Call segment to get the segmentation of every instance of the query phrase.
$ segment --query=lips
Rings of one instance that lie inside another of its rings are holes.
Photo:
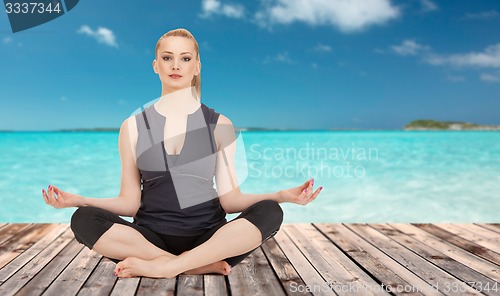
[[[174,79],[177,79],[183,76],[176,74],[172,74],[168,76],[172,78]]]

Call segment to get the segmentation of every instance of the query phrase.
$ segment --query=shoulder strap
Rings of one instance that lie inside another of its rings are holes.
[[[216,154],[216,144],[213,138],[213,132],[218,119],[220,113],[215,112],[214,109],[207,107],[205,104],[201,103],[201,105],[206,124],[210,139],[211,143],[212,151],[212,153]]]
[[[206,120],[207,124],[216,124],[220,113],[216,112],[213,108],[209,108],[209,107],[202,103],[201,104],[202,108],[205,118],[205,122]]]

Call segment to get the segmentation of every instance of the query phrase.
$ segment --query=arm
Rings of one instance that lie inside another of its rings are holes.
[[[218,148],[217,155],[217,160],[215,177],[217,190],[220,202],[226,213],[236,213],[240,212],[259,201],[269,199],[281,202],[280,196],[279,192],[275,192],[262,194],[247,194],[240,191],[239,185],[237,179],[234,161],[236,149],[236,140],[233,126],[231,121],[220,113],[217,125],[214,132]]]
[[[122,165],[121,184],[120,192],[118,197],[110,198],[94,198],[88,197],[83,199],[81,206],[92,206],[105,209],[122,216],[128,216],[133,217],[139,208],[140,207],[141,191],[140,174],[135,161],[133,150],[135,146],[131,139],[137,137],[131,137],[132,132],[135,125],[135,117],[132,116],[123,122],[120,128],[118,146]]]

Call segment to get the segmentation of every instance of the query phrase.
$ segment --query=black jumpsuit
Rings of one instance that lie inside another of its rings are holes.
[[[137,230],[149,241],[158,247],[174,255],[178,255],[205,242],[221,227],[228,223],[213,183],[216,160],[216,149],[214,130],[220,114],[202,103],[198,110],[188,116],[184,145],[179,155],[168,155],[164,147],[164,129],[166,118],[155,110],[154,104],[135,115],[138,129],[137,156],[137,166],[140,170],[142,186],[141,205],[132,223],[121,218],[116,214],[106,210],[90,206],[77,208],[71,219],[71,228],[75,235],[76,240],[91,249],[100,237],[115,223],[126,225]],[[233,220],[245,218],[260,230],[263,242],[276,234],[283,222],[283,211],[277,202],[270,200],[263,200],[250,206]],[[224,259],[230,266],[235,266],[254,250],[244,254]],[[120,261],[114,258],[109,258],[116,263]]]

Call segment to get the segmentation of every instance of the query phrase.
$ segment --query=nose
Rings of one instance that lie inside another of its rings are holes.
[[[179,69],[178,65],[178,61],[176,60],[174,60],[173,69],[177,69],[178,70]]]

